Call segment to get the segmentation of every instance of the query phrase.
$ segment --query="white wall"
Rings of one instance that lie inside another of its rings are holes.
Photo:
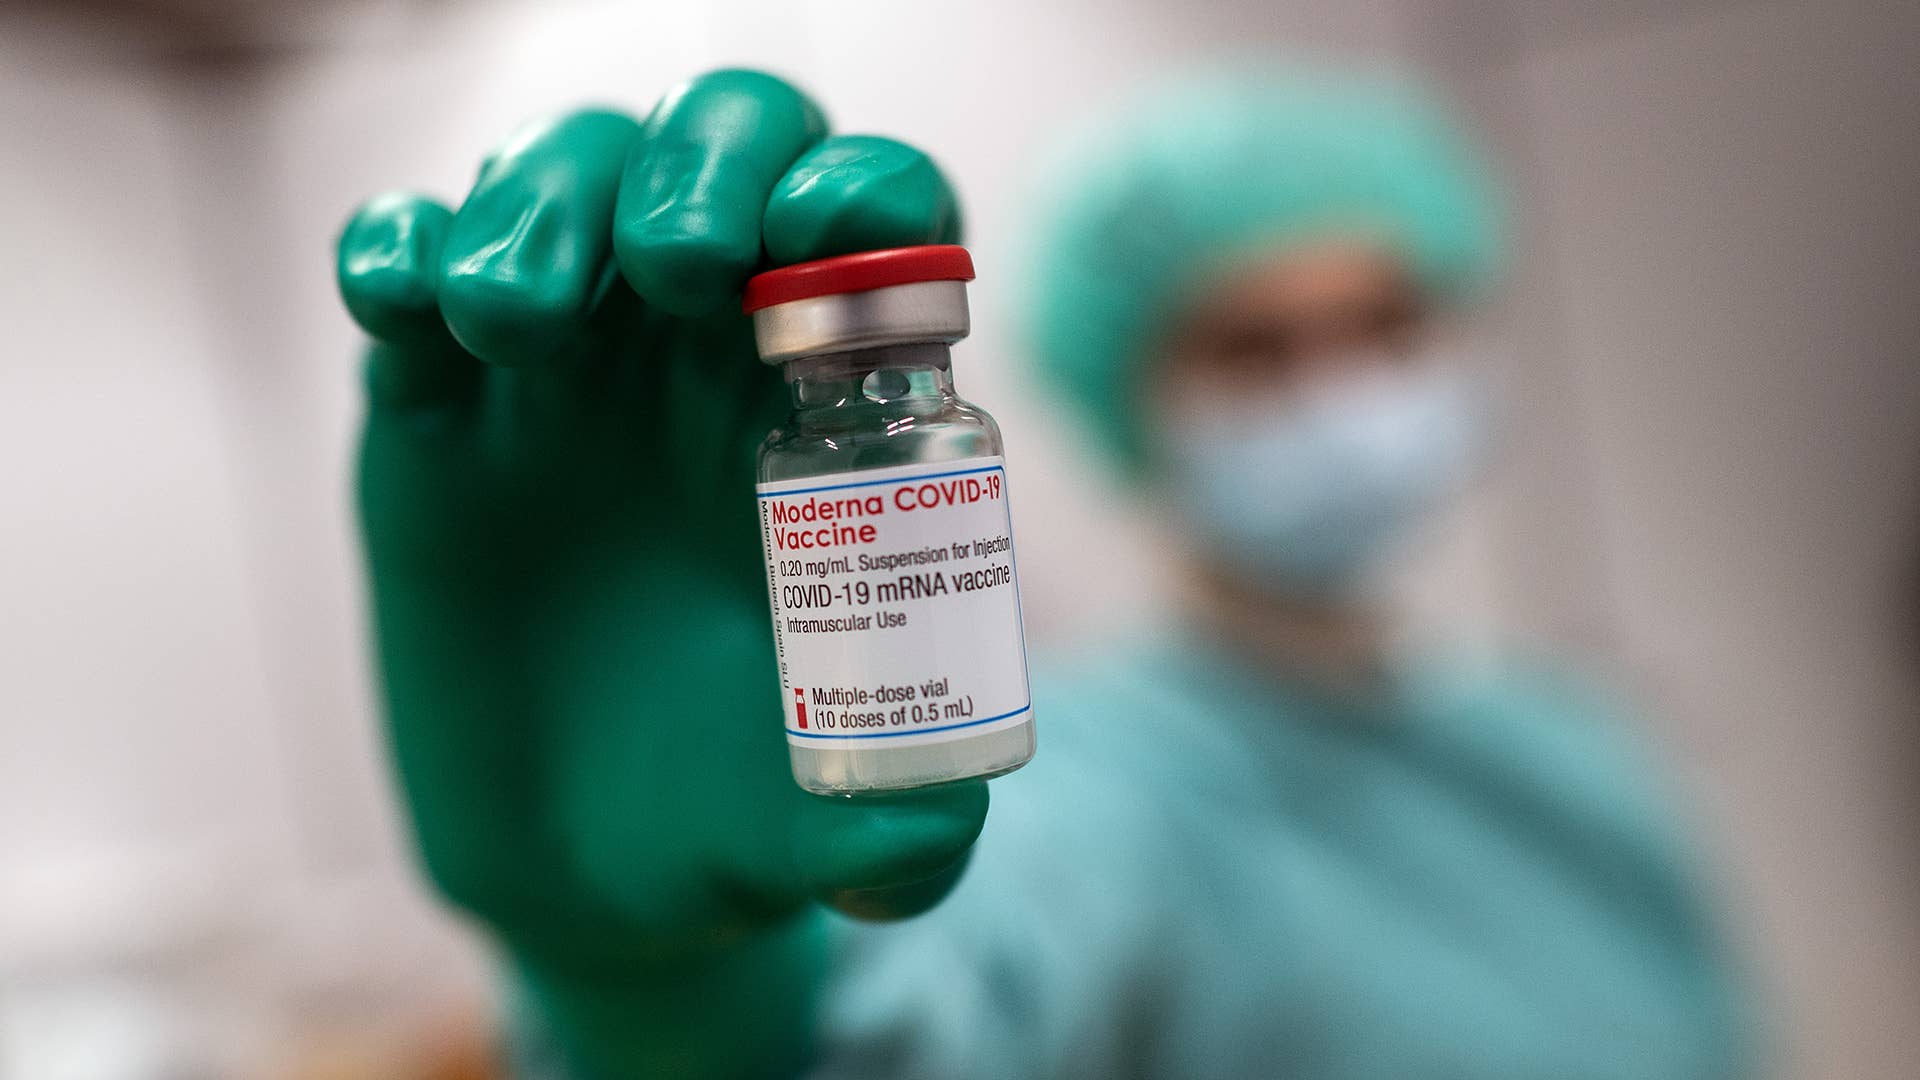
[[[219,421],[224,385],[201,300],[185,271],[195,260],[194,238],[182,229],[177,210],[192,173],[167,142],[175,111],[138,72],[129,75],[59,42],[37,43],[0,35],[0,125],[10,144],[0,159],[0,204],[8,208],[0,281],[7,330],[0,369],[0,501],[0,704],[0,957],[36,942],[22,940],[76,922],[67,904],[87,903],[100,885],[117,894],[137,882],[94,877],[130,854],[165,881],[138,880],[142,888],[191,889],[201,867],[232,862],[276,863],[287,846],[288,774],[273,742],[258,626],[244,570],[246,509],[237,495],[232,450]]]
[[[1920,891],[1912,839],[1920,750],[1913,636],[1920,560],[1920,229],[1918,9],[1867,3],[1729,5],[1525,47],[1501,79],[1533,140],[1546,256],[1532,265],[1550,292],[1582,423],[1605,568],[1625,658],[1662,707],[1656,731],[1684,757],[1729,845],[1724,861],[1749,906],[1751,940],[1776,988],[1798,1076],[1910,1077],[1920,1046],[1911,1018],[1920,1015]]]
[[[221,223],[221,192],[247,170],[242,146],[205,137],[227,110],[182,91],[161,70],[42,25],[0,28],[0,248],[0,498],[0,1079],[261,1075],[256,1055],[297,1015],[346,1016],[475,984],[477,965],[413,887],[393,837],[353,625],[353,589],[346,559],[311,560],[312,550],[345,550],[340,447],[320,440],[319,398],[300,400],[299,367],[280,365],[286,342],[244,336],[259,314],[289,306],[254,269],[285,261],[285,254]],[[297,657],[308,618],[329,627],[335,654]],[[328,458],[299,474],[304,452]],[[344,414],[350,389],[331,399]]]
[[[1920,154],[1912,135],[1920,115],[1920,8],[1864,2],[1759,4],[1719,0],[1589,5],[1557,0],[1466,1],[1410,10],[1416,52],[1448,73],[1518,175],[1523,246],[1506,313],[1515,387],[1529,407],[1514,433],[1516,469],[1488,507],[1498,607],[1510,627],[1595,648],[1649,703],[1648,728],[1688,781],[1772,1015],[1784,1076],[1908,1077],[1920,1047],[1920,900],[1911,831],[1920,779],[1920,691],[1914,679],[1920,581],[1920,280]]]

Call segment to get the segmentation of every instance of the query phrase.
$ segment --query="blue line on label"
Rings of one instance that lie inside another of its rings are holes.
[[[904,483],[993,471],[1004,471],[1003,464],[969,469],[884,479],[773,492],[757,493],[757,499],[775,498],[857,487]]]
[[[995,716],[952,725],[908,731],[897,731],[843,734],[823,734],[786,728],[787,735],[815,739],[856,739],[909,736],[956,730],[1006,719],[1031,711],[1031,703],[1022,708]]]

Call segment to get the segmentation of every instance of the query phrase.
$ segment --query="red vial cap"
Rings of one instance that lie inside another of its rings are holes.
[[[746,282],[742,304],[743,312],[750,313],[779,304],[803,299],[863,291],[918,282],[954,280],[969,281],[976,277],[968,250],[958,245],[924,245],[855,253],[797,264],[756,274]]]

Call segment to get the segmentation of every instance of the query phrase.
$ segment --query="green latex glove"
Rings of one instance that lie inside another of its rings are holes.
[[[605,110],[572,114],[522,131],[489,157],[459,210],[406,194],[374,198],[350,221],[339,244],[339,283],[347,309],[374,338],[359,489],[392,742],[426,869],[439,889],[498,935],[573,1066],[585,1076],[770,1074],[804,1055],[809,993],[823,961],[813,899],[870,917],[904,916],[937,902],[955,879],[987,812],[986,786],[978,782],[879,799],[839,800],[807,795],[790,780],[752,492],[754,446],[788,409],[779,373],[759,363],[737,297],[745,277],[764,266],[880,247],[956,240],[954,195],[925,155],[889,139],[827,136],[822,112],[788,84],[759,73],[723,70],[674,90],[643,123]]]

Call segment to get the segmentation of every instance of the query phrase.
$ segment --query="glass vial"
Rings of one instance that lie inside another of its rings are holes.
[[[773,270],[750,280],[745,296],[763,361],[783,367],[793,411],[760,447],[757,491],[786,732],[795,780],[810,792],[846,795],[912,788],[1011,772],[1031,759],[1035,745],[1001,435],[991,416],[955,394],[949,347],[969,332],[965,282],[974,277],[970,257],[960,246],[938,245],[860,253]]]

